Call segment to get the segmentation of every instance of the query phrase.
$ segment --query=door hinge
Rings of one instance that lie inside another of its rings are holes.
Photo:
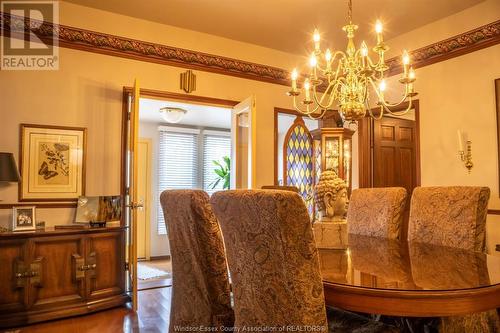
[[[127,262],[124,263],[125,269],[127,272],[129,269],[129,263]]]

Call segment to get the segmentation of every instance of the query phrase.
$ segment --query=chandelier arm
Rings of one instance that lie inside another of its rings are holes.
[[[323,109],[321,113],[318,117],[314,117],[310,114],[307,114],[308,117],[313,120],[317,120],[323,117],[325,114],[327,110],[328,109]]]
[[[368,54],[367,57],[367,63],[370,68],[370,69],[374,69],[376,65],[373,62],[370,56]]]
[[[399,102],[395,103],[391,103],[384,101],[383,100],[383,104],[387,107],[396,107],[400,105],[406,100],[407,100],[408,96],[406,90],[402,98]]]
[[[297,104],[296,98],[294,95],[293,99],[293,103],[295,110],[296,110],[301,113],[308,115],[313,113],[317,111],[319,107],[320,106],[315,106],[310,112],[309,108],[309,105],[307,105],[305,110],[301,109]]]
[[[402,98],[399,102],[395,103],[390,103],[386,102],[382,95],[381,95],[379,90],[376,86],[372,79],[369,80],[374,90],[379,98],[379,102],[385,106],[387,108],[392,107],[396,107],[403,103],[408,97],[406,90]]]
[[[335,82],[337,79],[339,74],[342,67],[342,61],[346,59],[347,59],[347,55],[342,51],[336,51],[333,58],[332,63],[336,59],[337,55],[340,55],[340,59],[338,61],[337,69],[335,73]]]
[[[393,111],[386,107],[384,108],[388,111],[387,112],[395,116],[401,116],[407,114],[413,107],[413,101],[410,95],[410,97],[408,100],[408,105],[406,109],[404,110],[397,111]]]
[[[330,84],[325,91],[321,96],[322,97],[318,100],[316,88],[314,86],[313,89],[313,100],[316,105],[323,109],[328,108],[331,106],[331,100],[329,97],[329,102],[326,104],[322,104],[324,100],[324,99],[327,95],[331,95],[327,92],[335,85]]]

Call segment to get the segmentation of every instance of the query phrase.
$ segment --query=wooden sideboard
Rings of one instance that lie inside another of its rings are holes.
[[[0,327],[5,328],[65,317],[84,314],[125,304],[129,299],[125,289],[125,229],[121,227],[109,227],[107,228],[90,228],[71,230],[66,229],[16,233],[0,233]]]

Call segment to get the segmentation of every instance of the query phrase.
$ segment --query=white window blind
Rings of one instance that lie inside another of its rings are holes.
[[[163,191],[169,189],[190,189],[197,188],[198,180],[198,130],[184,129],[175,129],[167,127],[160,127],[159,137],[158,168],[158,198]],[[167,232],[162,208],[160,203],[158,206],[158,223],[157,230],[159,235],[166,234]]]
[[[217,160],[223,167],[227,166],[223,159],[225,157],[230,157],[231,151],[231,140],[230,140],[229,132],[203,131],[203,189],[210,195],[215,192],[223,189],[224,182],[221,180],[214,189],[211,185],[218,177],[214,170],[219,168],[212,162]]]

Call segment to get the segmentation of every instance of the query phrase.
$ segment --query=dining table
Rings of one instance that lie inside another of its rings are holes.
[[[500,308],[500,256],[450,247],[350,234],[347,238],[347,245],[340,248],[318,248],[326,305],[352,311],[391,316],[418,317],[440,317],[462,315]]]

